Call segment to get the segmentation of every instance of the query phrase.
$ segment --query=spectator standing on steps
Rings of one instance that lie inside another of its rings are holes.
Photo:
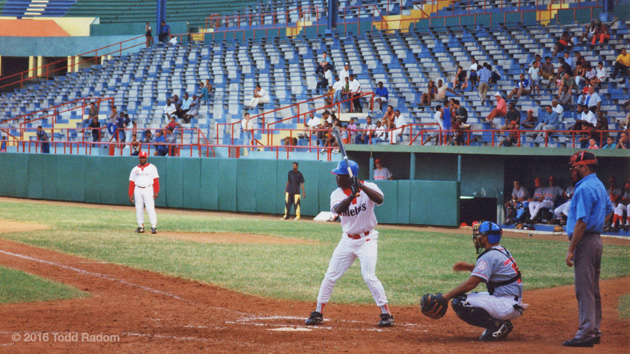
[[[295,204],[295,213],[296,215],[294,220],[300,220],[301,214],[300,206],[301,198],[305,198],[305,193],[304,184],[305,180],[302,174],[298,169],[298,162],[292,162],[292,170],[288,174],[288,180],[285,189],[285,212],[282,220],[288,220],[290,213],[292,204]],[[301,188],[301,194],[299,193]]]
[[[159,41],[166,44],[170,39],[171,35],[170,27],[165,21],[161,21],[161,25],[160,25],[158,37],[159,37]]]

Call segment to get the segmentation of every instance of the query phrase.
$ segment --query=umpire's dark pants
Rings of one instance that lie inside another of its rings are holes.
[[[574,254],[575,287],[578,304],[580,326],[575,337],[581,340],[588,340],[596,336],[601,336],[600,325],[602,316],[599,283],[603,245],[599,234],[592,232],[586,232],[576,249]]]

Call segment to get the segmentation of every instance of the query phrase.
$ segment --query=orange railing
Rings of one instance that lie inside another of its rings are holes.
[[[23,88],[24,82],[42,77],[49,79],[52,74],[61,72],[75,66],[78,67],[82,64],[98,64],[98,60],[102,57],[116,54],[120,55],[124,51],[146,44],[144,34],[118,43],[113,44],[71,57],[72,64],[68,65],[68,59],[64,59],[57,61],[32,69],[0,78],[0,91],[10,86],[19,85],[19,88]],[[139,38],[142,41],[138,42]]]

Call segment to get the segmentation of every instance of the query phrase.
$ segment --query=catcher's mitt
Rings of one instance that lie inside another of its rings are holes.
[[[442,293],[435,294],[426,294],[422,296],[420,303],[421,310],[423,314],[429,317],[434,319],[438,319],[444,316],[448,308],[448,300],[443,297]]]

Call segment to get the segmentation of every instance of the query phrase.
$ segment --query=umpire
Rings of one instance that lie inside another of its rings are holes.
[[[285,220],[289,219],[289,216],[292,204],[295,204],[295,213],[296,215],[295,220],[300,220],[301,213],[300,208],[300,203],[301,197],[305,198],[304,182],[304,178],[302,174],[298,169],[298,163],[293,161],[292,166],[292,170],[288,174],[288,179],[287,184],[285,190],[285,210],[283,218]],[[300,187],[302,193],[300,195]]]
[[[578,303],[580,325],[575,337],[564,342],[563,346],[576,347],[590,347],[600,343],[601,303],[599,283],[603,245],[600,234],[603,230],[605,221],[612,216],[613,209],[605,188],[596,175],[597,157],[590,152],[584,151],[574,154],[570,159],[569,165],[571,170],[576,170],[578,175],[578,181],[575,186],[575,191],[570,206],[566,229],[570,242],[566,257],[566,264],[570,267],[574,266],[574,273],[576,296]]]

